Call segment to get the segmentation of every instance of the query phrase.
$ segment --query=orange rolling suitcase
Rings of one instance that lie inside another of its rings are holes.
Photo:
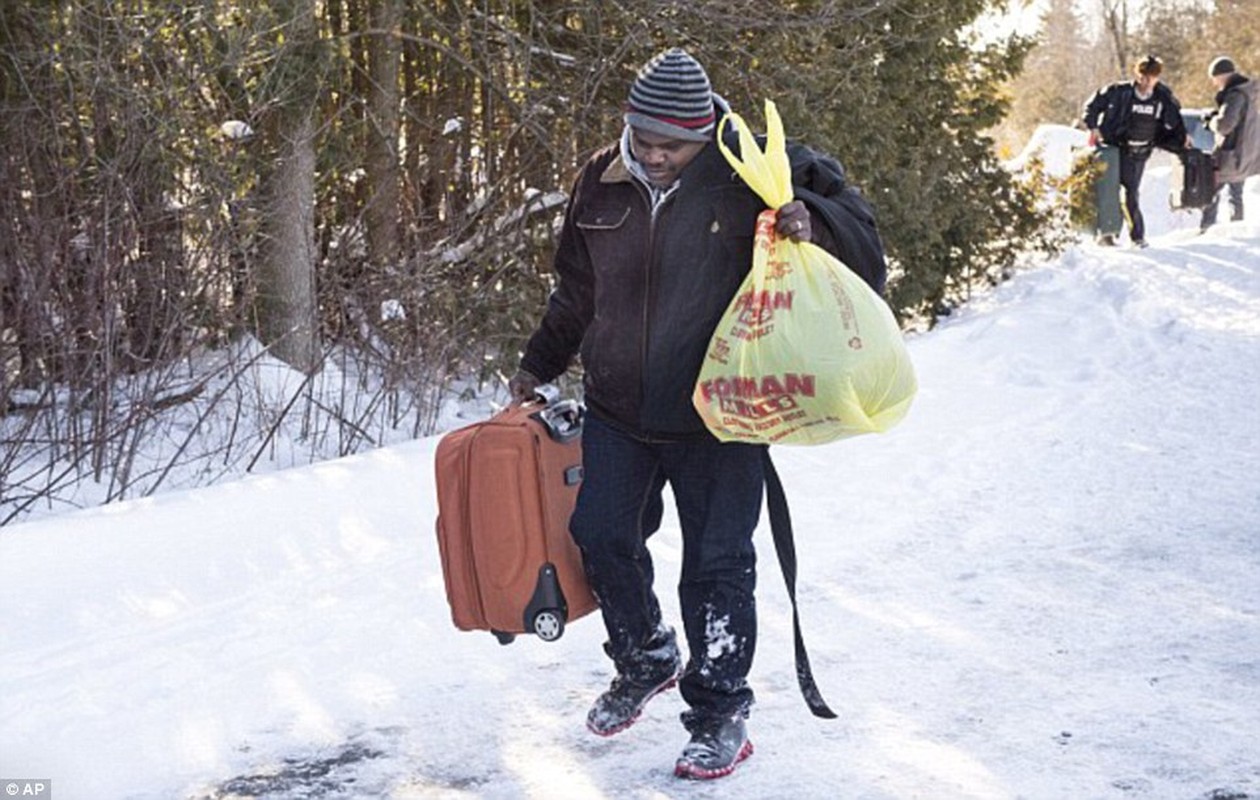
[[[436,526],[445,584],[455,626],[462,630],[489,630],[505,645],[519,633],[533,633],[550,642],[561,636],[567,623],[593,611],[598,606],[585,580],[580,553],[567,530],[582,476],[581,443],[582,407],[573,401],[540,401],[510,406],[487,420],[450,432],[439,442],[435,457],[438,515]]]

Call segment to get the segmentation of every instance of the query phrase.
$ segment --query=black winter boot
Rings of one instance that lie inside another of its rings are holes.
[[[738,764],[753,754],[753,745],[747,736],[745,720],[741,714],[733,717],[714,717],[694,718],[686,721],[692,737],[676,763],[675,776],[682,778],[701,780],[720,778],[733,772]]]
[[[656,636],[647,649],[638,652],[629,657],[616,660],[618,672],[609,689],[597,698],[588,714],[587,728],[599,736],[610,736],[629,728],[638,718],[649,700],[676,685],[683,667],[673,631],[665,629]]]
[[[663,676],[660,680],[648,683],[638,683],[623,675],[615,676],[611,685],[594,703],[588,715],[587,728],[599,736],[611,736],[628,728],[637,720],[648,701],[657,695],[675,686],[681,671],[680,667]]]

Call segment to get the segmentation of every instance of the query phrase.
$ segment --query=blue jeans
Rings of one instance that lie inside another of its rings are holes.
[[[645,441],[589,415],[583,431],[584,479],[569,528],[582,553],[588,578],[599,601],[608,636],[605,648],[622,675],[636,668],[646,652],[659,653],[663,629],[660,607],[653,587],[654,567],[645,542],[659,527],[663,513],[662,491],[667,481],[672,489],[682,529],[683,551],[679,598],[690,658],[679,688],[693,714],[722,715],[746,714],[754,699],[746,680],[754,654],[757,633],[755,608],[756,554],[752,536],[760,515],[764,482],[762,446],[719,442],[709,438],[699,441]]]

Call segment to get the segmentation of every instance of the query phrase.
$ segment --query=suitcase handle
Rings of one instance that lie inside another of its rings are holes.
[[[553,384],[541,384],[535,387],[532,401],[541,403],[546,406],[550,406],[556,404],[560,398],[560,390]]]
[[[583,412],[582,406],[572,399],[558,402],[553,402],[530,416],[539,421],[552,439],[562,443],[568,442],[580,436],[582,428]]]

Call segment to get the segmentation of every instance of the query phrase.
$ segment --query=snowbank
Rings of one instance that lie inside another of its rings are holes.
[[[1048,175],[1057,178],[1066,178],[1071,172],[1076,152],[1088,146],[1088,132],[1068,126],[1062,125],[1043,124],[1038,126],[1020,154],[1004,164],[1009,171],[1017,173],[1026,170],[1034,159],[1040,159]]]

